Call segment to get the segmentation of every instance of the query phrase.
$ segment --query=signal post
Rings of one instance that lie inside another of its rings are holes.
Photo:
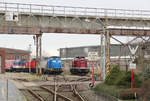
[[[93,52],[95,51],[91,52],[88,52],[88,60],[91,61],[92,61],[92,83],[91,83],[88,85],[92,88],[93,87],[95,83],[94,76],[94,69],[95,71],[94,65],[95,63],[93,62],[97,61],[98,57],[98,52]]]

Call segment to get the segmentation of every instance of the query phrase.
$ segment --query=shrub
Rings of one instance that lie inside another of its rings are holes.
[[[142,84],[141,89],[141,93],[140,94],[144,100],[145,101],[149,101],[150,97],[150,79],[147,80]]]
[[[122,90],[117,88],[117,87],[111,85],[107,85],[103,83],[101,84],[99,84],[95,86],[94,91],[99,95],[105,95],[108,96],[106,95],[111,96],[118,98],[119,98],[120,90]]]
[[[117,66],[114,66],[110,71],[109,76],[108,74],[105,80],[105,84],[110,85],[114,85],[116,80],[117,80],[117,79],[121,72],[120,73],[120,68],[117,64]]]
[[[120,94],[120,99],[124,100],[128,100],[135,99],[135,92],[136,94],[136,99],[140,97],[138,96],[141,94],[138,94],[142,91],[139,89],[132,89],[134,90],[130,89],[125,89],[127,90],[123,90]]]
[[[119,76],[115,83],[117,86],[125,88],[130,88],[131,86],[131,72],[129,71],[127,72],[123,72],[121,76],[120,74],[120,78]],[[140,86],[142,82],[142,80],[137,74],[133,73],[133,87],[135,88],[140,87]]]
[[[143,73],[144,80],[146,80],[150,78],[150,68],[148,68],[144,70],[144,75]]]

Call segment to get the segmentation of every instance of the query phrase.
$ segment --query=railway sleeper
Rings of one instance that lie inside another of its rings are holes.
[[[31,90],[29,89],[27,89],[29,93],[30,92],[34,97],[36,97],[38,100],[43,101],[45,100],[40,96]]]
[[[82,101],[86,101],[84,99],[79,93],[76,89],[75,85],[73,88],[73,93]]]
[[[56,93],[57,96],[65,100],[66,101],[74,101],[69,98],[63,95]],[[53,94],[55,94],[55,92],[54,91],[42,86],[39,86],[43,89],[44,89],[49,92]]]

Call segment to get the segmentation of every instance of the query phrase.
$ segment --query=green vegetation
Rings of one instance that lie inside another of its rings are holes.
[[[120,99],[126,100],[133,99],[138,99],[140,95],[140,91],[142,91],[138,88],[134,89],[124,89],[124,90],[120,92]],[[136,98],[135,96],[136,93]]]
[[[114,66],[111,70],[108,76],[107,76],[105,80],[105,84],[110,85],[115,85],[115,83],[119,75],[121,75],[120,67],[118,66]]]
[[[150,78],[150,68],[149,68],[145,69],[145,70],[143,74],[144,80],[146,80]]]
[[[117,81],[116,79],[115,85],[121,87],[126,88],[130,88],[131,86],[131,72],[129,71],[127,72],[122,72],[122,75],[118,76]],[[140,78],[137,74],[133,73],[133,87],[136,88],[140,87],[142,82],[142,78]]]
[[[120,91],[123,89],[119,89],[115,86],[111,85],[107,85],[103,83],[101,84],[96,86],[94,89],[96,93],[103,93],[105,95],[109,95],[113,96],[117,98],[119,98],[120,94]]]
[[[117,98],[125,100],[130,100],[135,99],[135,94],[136,92],[138,98],[139,96],[139,89],[136,89],[137,88],[141,86],[142,82],[142,80],[139,75],[138,75],[134,73],[133,76],[134,77],[133,81],[133,83],[134,81],[133,86],[135,89],[133,90],[130,89],[131,85],[131,73],[130,71],[126,72],[127,71],[121,71],[119,66],[114,66],[111,70],[109,74],[106,78],[104,83],[96,86],[94,89],[96,93],[102,93],[106,95],[110,95]]]
[[[124,88],[130,88],[131,86],[131,72],[130,71],[126,72],[127,71],[121,71],[119,66],[115,66],[111,69],[110,73],[106,78],[105,82],[104,83],[108,85],[113,85],[117,86],[121,88],[121,87]],[[133,72],[133,77],[134,77],[133,81],[134,83],[133,84],[134,88],[140,87],[140,86],[142,82],[142,78],[140,78],[140,76],[134,73]]]
[[[150,99],[150,78],[146,80],[142,85],[141,89],[141,93],[140,93],[142,97],[145,101],[149,101]]]

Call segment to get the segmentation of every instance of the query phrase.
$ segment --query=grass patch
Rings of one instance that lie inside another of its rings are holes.
[[[106,95],[110,95],[115,97],[118,98],[120,97],[120,92],[125,89],[119,88],[115,87],[117,86],[111,85],[107,85],[103,83],[101,84],[99,84],[95,86],[94,90],[98,95],[98,93],[102,93]]]

